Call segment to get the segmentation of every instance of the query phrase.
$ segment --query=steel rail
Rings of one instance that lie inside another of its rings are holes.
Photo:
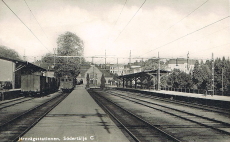
[[[104,104],[97,100],[97,98],[93,95],[91,95],[94,99],[99,105],[100,106],[108,113],[110,113],[108,114],[114,118],[112,119],[115,119],[125,130],[136,142],[142,142],[130,131],[129,130],[115,115],[107,108],[106,107]]]
[[[145,98],[156,99],[161,101],[166,102],[177,104],[186,106],[200,109],[210,111],[219,113],[227,115],[230,115],[230,109],[226,109],[212,106],[203,105],[199,104],[189,103],[188,102],[175,100],[163,99],[160,97],[149,95],[147,95],[140,93],[125,92],[123,91],[125,93],[132,94],[132,95],[134,94],[138,96],[144,97]],[[150,97],[147,97],[148,96]]]
[[[58,102],[56,102],[50,107],[48,111],[47,111],[37,119],[25,130],[16,137],[13,141],[14,142],[18,141],[18,139],[28,132],[31,128],[32,128],[44,117],[59,104],[67,97],[70,93],[67,94],[66,92],[64,96],[63,94],[59,95],[56,97],[44,103],[43,106],[38,106],[41,107],[42,107],[48,103],[52,102],[50,101],[55,101],[55,99],[60,99],[56,101]]]
[[[53,98],[45,102],[34,107],[30,109],[15,117],[0,125],[0,130],[2,130],[2,126],[3,127],[16,120],[22,117],[27,114],[28,114],[32,111],[35,110],[40,107],[44,105],[45,104],[46,104],[56,98],[60,96],[61,95],[58,95]]]
[[[227,123],[213,119],[205,117],[190,113],[183,111],[178,110],[173,108],[168,107],[154,103],[146,101],[144,101],[140,99],[133,98],[131,99],[137,100],[139,101],[135,101],[128,99],[127,98],[116,95],[117,96],[124,99],[128,100],[141,105],[154,109],[155,109],[162,112],[175,116],[188,121],[199,124],[199,125],[207,127],[213,129],[222,133],[224,133],[230,135],[230,132],[219,129],[215,127],[204,124],[190,119],[183,117],[179,115],[177,115],[173,113],[160,109],[138,102],[141,101],[147,103],[148,103],[162,107],[173,110],[183,113],[198,117],[209,120],[210,121],[216,122],[217,123],[221,123],[221,124],[230,126],[230,124],[228,123]]]
[[[13,99],[9,100],[6,100],[2,102],[0,102],[0,106],[1,105],[15,101],[19,100],[24,99],[24,97],[21,97]]]
[[[18,100],[22,100],[20,99],[8,102],[5,102],[4,105],[8,103],[11,103],[17,101],[20,101],[18,102],[8,105],[1,107],[0,106],[0,110],[5,108],[13,106],[27,101],[34,99],[35,98],[28,98],[28,99],[21,101]],[[25,98],[21,98],[23,99]],[[2,104],[1,103],[1,105],[2,105]]]
[[[94,93],[96,93],[100,95],[100,97],[102,97],[108,101],[121,109],[131,115],[139,120],[144,123],[156,130],[160,132],[169,138],[174,141],[180,142],[182,141],[178,139],[164,131],[156,126],[155,126],[151,124],[145,120],[144,120],[138,116],[124,108],[117,104],[111,100],[107,98],[104,97],[98,93],[94,91]]]

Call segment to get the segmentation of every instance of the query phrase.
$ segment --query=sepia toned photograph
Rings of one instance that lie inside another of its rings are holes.
[[[51,142],[165,142],[228,142],[230,138],[230,21],[230,0],[224,0],[77,0],[0,0],[0,142]]]

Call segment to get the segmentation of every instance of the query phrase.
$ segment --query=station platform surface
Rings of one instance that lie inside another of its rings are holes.
[[[189,97],[195,98],[206,99],[221,101],[223,101],[230,102],[230,96],[212,95],[214,96],[210,95],[198,94],[194,93],[180,92],[175,91],[161,90],[144,89],[126,88],[116,87],[118,88],[116,89],[132,90],[134,90],[146,92],[150,92],[162,94],[178,96]]]
[[[157,93],[168,94],[181,96],[190,97],[199,98],[206,99],[217,100],[222,101],[226,101],[230,102],[230,97],[228,96],[212,95],[214,96],[210,95],[199,94],[191,93],[179,92],[173,91],[159,90],[161,91],[153,90],[145,90],[143,91],[148,91]]]
[[[107,142],[127,142],[129,141],[126,137],[110,118],[91,97],[86,90],[84,86],[77,86],[68,97],[64,100],[49,113],[29,131],[22,137],[22,141],[26,138],[28,139],[37,138],[37,141],[74,141]]]

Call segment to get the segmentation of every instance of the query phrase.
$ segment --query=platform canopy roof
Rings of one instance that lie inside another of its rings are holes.
[[[21,60],[13,59],[2,57],[0,55],[0,59],[13,62],[16,64],[16,68],[15,71],[17,71],[23,68],[25,68],[29,70],[38,71],[46,71],[46,69],[40,67],[29,62]]]
[[[147,70],[149,71],[144,71],[136,73],[129,74],[123,75],[118,76],[118,78],[130,78],[144,76],[148,75],[152,76],[156,76],[158,72],[158,70]],[[171,71],[165,70],[160,70],[160,74],[170,73],[169,72]]]

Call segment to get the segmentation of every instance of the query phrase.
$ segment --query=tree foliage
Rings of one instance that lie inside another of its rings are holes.
[[[113,80],[117,81],[118,79],[118,74],[116,72],[113,76]]]
[[[56,76],[60,77],[64,75],[67,75],[75,77],[79,74],[80,64],[85,61],[83,57],[76,57],[77,56],[83,56],[84,50],[84,45],[82,40],[75,34],[70,32],[67,32],[64,34],[59,35],[58,39],[57,40],[57,54],[55,55],[50,53],[45,55],[41,60],[41,66],[45,67],[47,69],[51,69],[55,70],[55,72]],[[71,57],[71,56],[75,56],[75,57]]]
[[[57,40],[57,44],[58,48],[57,53],[58,51],[58,55],[67,56],[82,56],[84,51],[84,45],[82,40],[75,34],[70,32],[66,32],[65,34],[59,35],[58,39]]]
[[[222,91],[222,90],[226,91],[230,89],[230,75],[229,77],[230,73],[230,64],[229,59],[227,60],[223,57],[222,59],[218,58],[215,60],[214,65],[214,78],[215,86],[216,90]],[[222,85],[223,82],[223,87]]]
[[[0,57],[10,58],[9,59],[21,60],[20,56],[19,55],[16,51],[5,46],[0,46]]]
[[[86,88],[90,87],[89,86],[90,76],[89,78],[89,73],[87,73],[86,80],[87,81]]]
[[[158,64],[158,59],[150,59],[146,61],[143,63],[143,69],[146,70],[154,70],[158,69],[159,63]],[[165,69],[166,67],[166,66],[161,60],[160,63],[160,67],[161,69]]]
[[[212,82],[212,60],[207,60],[205,63],[196,61],[194,67],[192,74],[187,74],[177,69],[173,70],[170,75],[168,75],[166,80],[167,84],[166,86],[176,88],[187,88],[196,89],[211,90]],[[217,94],[221,94],[223,90],[225,95],[229,95],[230,91],[230,60],[223,57],[222,59],[218,58],[214,60],[214,87]]]
[[[204,64],[202,61],[200,65],[198,61],[196,61],[193,71],[192,78],[195,89],[207,89],[205,90],[211,89],[211,75],[210,62],[208,62],[206,61],[207,64]]]
[[[105,74],[102,74],[101,79],[101,83],[100,88],[103,89],[105,88],[105,85],[106,81],[104,75]]]
[[[174,88],[191,88],[192,86],[192,79],[190,75],[186,73],[181,71],[178,69],[174,69],[172,73],[168,76],[168,81],[167,81],[170,86]]]
[[[57,51],[57,55],[60,56],[82,56],[84,51],[84,45],[82,40],[75,34],[70,32],[66,32],[65,34],[59,35],[58,39],[57,40],[57,47],[58,45]],[[58,76],[69,75],[76,77],[79,73],[80,65],[80,63],[84,61],[85,60],[81,57],[59,57],[61,58],[56,58],[57,66],[56,64],[55,69],[56,71]]]

